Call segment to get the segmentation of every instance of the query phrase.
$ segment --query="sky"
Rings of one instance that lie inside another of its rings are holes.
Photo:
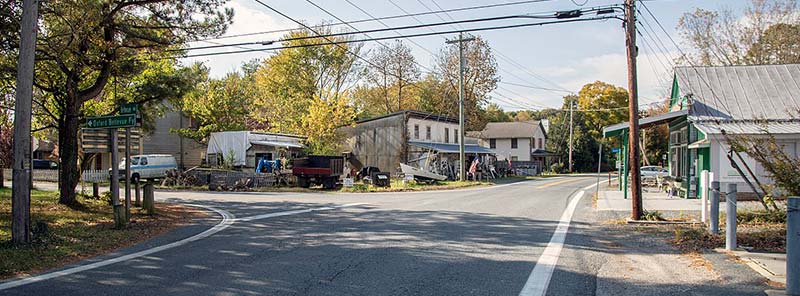
[[[583,85],[599,80],[627,88],[627,69],[624,31],[620,20],[609,20],[568,23],[479,32],[475,33],[489,42],[497,62],[500,81],[490,100],[508,111],[524,109],[561,108],[565,92],[531,88],[530,86],[566,90],[577,93]],[[673,59],[681,54],[656,22],[656,18],[684,53],[688,50],[675,30],[681,15],[699,8],[714,10],[729,8],[739,12],[749,4],[750,0],[652,0],[643,2],[654,15],[654,20],[639,3],[642,14],[638,16],[643,25],[638,28],[643,36],[638,36],[639,53],[637,62],[640,105],[652,104],[666,98],[672,78]],[[518,0],[348,0],[307,0],[260,0],[290,17],[311,24],[339,22],[310,3],[316,4],[344,21],[371,19],[366,13],[378,17],[415,13],[510,2]],[[391,27],[442,22],[451,18],[458,20],[510,15],[529,14],[620,4],[623,0],[544,0],[536,3],[435,14],[406,18],[384,20],[384,24]],[[298,25],[252,0],[232,0],[225,6],[234,9],[233,23],[225,34],[229,35],[293,28]],[[223,77],[228,73],[239,70],[242,63],[255,59],[264,59],[274,53],[269,51],[189,58],[184,59],[185,63],[202,62],[209,67],[213,77]],[[457,34],[451,34],[402,39],[411,49],[423,72],[433,67],[432,53],[436,53],[443,47],[446,40],[455,38]],[[282,32],[213,40],[217,43],[233,43],[277,40]],[[435,31],[452,31],[460,28],[449,26],[440,26],[435,28],[370,34],[373,36],[394,36]],[[535,21],[536,20],[506,21],[463,24],[463,28],[492,26]],[[386,28],[380,23],[372,21],[351,24],[358,30]],[[365,44],[362,52],[381,45],[373,41]],[[214,44],[199,41],[190,46],[205,46]],[[262,46],[256,45],[242,48],[257,48]],[[205,52],[193,51],[189,54]]]

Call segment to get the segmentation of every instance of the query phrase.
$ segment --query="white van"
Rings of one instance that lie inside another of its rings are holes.
[[[177,163],[175,157],[171,155],[155,154],[151,155],[137,155],[131,156],[131,179],[132,183],[136,183],[141,179],[155,179],[164,178],[169,170],[177,169]],[[125,165],[125,161],[123,158],[118,167],[120,174],[120,178],[124,180]]]

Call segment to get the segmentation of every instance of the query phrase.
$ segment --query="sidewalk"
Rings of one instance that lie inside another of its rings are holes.
[[[735,250],[732,253],[746,263],[751,268],[765,277],[769,280],[786,285],[786,253],[777,253],[755,252],[743,250]],[[719,252],[726,252],[723,250],[716,250]]]
[[[701,199],[688,199],[675,197],[669,198],[666,193],[660,192],[643,192],[642,196],[643,200],[643,207],[648,210],[655,211],[700,211],[701,207]],[[627,199],[623,198],[623,191],[611,190],[606,189],[598,192],[597,203],[596,209],[600,211],[629,211],[631,207],[630,195]]]

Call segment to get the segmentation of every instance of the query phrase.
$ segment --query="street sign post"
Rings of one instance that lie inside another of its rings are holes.
[[[139,109],[139,105],[137,104],[122,104],[119,108],[119,113],[122,114],[137,114]]]
[[[88,128],[117,128],[132,127],[136,125],[136,114],[123,114],[125,115],[111,116],[93,117],[87,118],[85,126]]]

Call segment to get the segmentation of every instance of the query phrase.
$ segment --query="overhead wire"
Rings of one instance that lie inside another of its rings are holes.
[[[731,113],[731,110],[728,104],[719,98],[711,85],[699,71],[697,66],[688,58],[688,56],[667,31],[658,19],[647,6],[643,1],[642,5],[651,17],[662,31],[666,35],[673,45],[679,51],[686,62],[690,64],[691,68],[709,89],[711,93],[713,101],[714,100],[729,113]],[[706,109],[706,115],[710,117],[714,116]],[[716,119],[715,122],[720,123]]]
[[[383,20],[405,18],[415,16],[430,15],[430,14],[446,12],[453,12],[484,9],[509,6],[513,6],[534,3],[552,1],[554,0],[527,0],[525,1],[520,1],[482,5],[450,9],[433,12],[426,12],[410,14],[399,15],[380,17],[376,19]],[[305,28],[301,27],[255,32],[222,36],[198,40],[196,41],[201,41],[217,39],[225,39],[242,37],[267,34],[287,32],[299,30]],[[348,21],[348,23],[353,24],[374,21],[374,19],[361,19],[357,20]],[[332,23],[331,26],[343,25],[343,23]]]

